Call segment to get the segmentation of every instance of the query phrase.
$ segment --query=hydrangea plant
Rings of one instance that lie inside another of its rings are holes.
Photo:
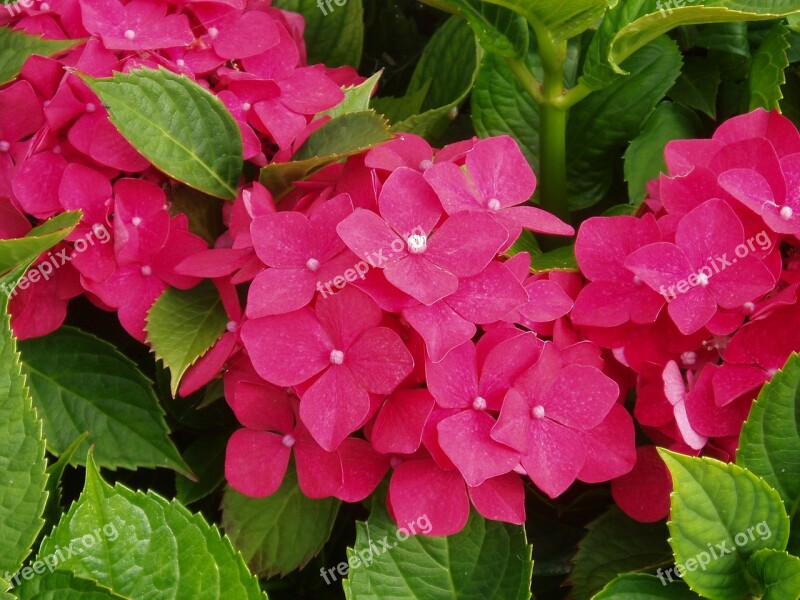
[[[19,0],[0,9],[0,341],[1,381],[0,595],[4,598],[487,598],[705,598],[717,600],[800,598],[800,359],[800,75],[800,1],[402,0]]]

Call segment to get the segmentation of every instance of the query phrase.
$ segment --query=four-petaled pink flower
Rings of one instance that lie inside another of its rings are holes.
[[[365,294],[349,286],[339,293],[318,300],[313,310],[309,306],[283,315],[264,317],[247,321],[242,327],[242,340],[256,370],[266,380],[278,386],[295,386],[316,378],[301,396],[300,417],[316,441],[327,451],[334,451],[347,436],[360,427],[370,411],[370,394],[390,394],[413,369],[413,358],[396,332],[380,325],[382,314],[378,306]]]

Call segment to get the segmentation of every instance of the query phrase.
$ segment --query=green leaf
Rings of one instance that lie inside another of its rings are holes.
[[[630,518],[615,506],[588,525],[588,531],[578,546],[578,550],[573,561],[574,568],[570,577],[573,592],[578,600],[588,599],[619,574],[629,571],[653,571],[657,565],[672,564],[672,554],[667,540],[668,534],[666,525],[662,522],[656,523],[641,523]]]
[[[198,598],[239,600],[264,598],[256,579],[249,574],[241,557],[215,527],[207,523],[202,516],[191,513],[175,501],[170,502],[153,493],[134,492],[119,484],[112,488],[101,477],[90,454],[87,460],[86,481],[83,492],[42,545],[39,554],[39,560],[52,560],[60,555],[59,568],[70,570],[79,577],[94,581],[118,594],[132,598],[194,600]],[[70,544],[79,554],[64,556]]]
[[[171,394],[175,397],[185,372],[216,343],[225,331],[229,319],[216,288],[210,281],[206,280],[188,291],[169,288],[158,298],[148,312],[146,330],[148,343],[151,347],[157,359],[162,360],[171,373]]]
[[[748,570],[752,576],[764,584],[766,593],[761,596],[762,600],[798,600],[800,596],[800,558],[787,553],[769,549],[764,549],[755,553],[748,562]]]
[[[39,36],[30,35],[20,31],[14,31],[8,26],[0,27],[0,86],[11,81],[16,78],[27,59],[33,55],[52,56],[81,44],[84,40],[53,40],[43,39]]]
[[[775,110],[780,108],[779,101],[783,98],[781,87],[785,82],[784,70],[790,65],[786,50],[790,47],[787,38],[789,31],[784,25],[779,23],[772,27],[753,57],[749,81],[750,97],[749,111],[760,107],[766,110]]]
[[[501,57],[488,53],[484,58],[471,97],[472,120],[478,135],[485,138],[496,135],[509,134],[516,140],[534,171],[539,172],[539,145],[540,115],[538,106],[520,84],[514,74]]]
[[[423,515],[405,527],[408,532],[400,532],[381,503],[373,502],[372,512],[366,522],[356,522],[356,547],[347,549],[348,560],[353,567],[343,584],[347,598],[354,600],[386,600],[402,598],[423,598],[427,600],[522,600],[531,598],[530,587],[532,573],[531,546],[527,544],[524,527],[485,519],[473,511],[465,527],[460,533],[445,537],[430,537],[423,535],[405,536],[413,528],[424,533],[427,518]]]
[[[575,257],[574,246],[571,245],[558,248],[546,253],[531,256],[531,273],[543,273],[553,271],[561,271],[578,272],[579,268]]]
[[[383,71],[379,71],[359,85],[356,85],[343,88],[345,99],[333,108],[318,114],[315,118],[326,116],[333,118],[346,114],[354,112],[360,112],[369,110],[371,99],[378,85],[382,72]]]
[[[45,443],[42,437],[42,423],[32,405],[7,313],[7,299],[0,295],[0,483],[0,571],[0,575],[15,574],[29,553],[44,523],[42,516],[47,498],[46,487],[47,482],[45,452]]]
[[[536,28],[543,28],[556,41],[567,40],[576,36],[594,25],[597,20],[605,13],[609,6],[613,6],[617,0],[484,0],[487,2],[508,8],[517,12],[522,15]]]
[[[523,16],[508,9],[479,0],[453,0],[457,5],[478,38],[481,46],[486,51],[503,57],[520,58],[527,56],[529,44],[529,31],[527,22]]]
[[[305,565],[320,552],[330,536],[341,502],[334,498],[318,499],[307,498],[299,488],[294,466],[290,463],[280,489],[268,498],[253,498],[245,496],[230,488],[226,488],[222,504],[222,526],[253,572],[262,577],[282,576]]]
[[[321,4],[316,0],[276,0],[272,5],[278,8],[302,14],[305,20],[305,30],[304,35],[308,51],[309,64],[322,63],[329,67],[337,67],[347,65],[358,68],[361,60],[364,38],[364,24],[362,0],[346,0],[342,6],[341,0],[324,0]]]
[[[636,205],[640,204],[647,194],[646,186],[648,182],[667,170],[664,155],[664,149],[667,143],[673,140],[697,137],[701,134],[701,122],[693,111],[681,105],[667,102],[662,102],[647,121],[641,134],[631,142],[624,155],[624,173],[628,185],[630,202]]]
[[[678,580],[668,584],[653,575],[628,573],[619,577],[610,583],[599,593],[592,597],[592,600],[695,600],[702,597],[694,593],[682,581]]]
[[[453,16],[432,36],[416,67],[406,94],[407,97],[414,97],[423,89],[428,88],[420,109],[422,112],[393,125],[393,131],[413,133],[431,139],[441,136],[451,121],[457,116],[458,110],[469,94],[477,76],[482,52],[476,41],[475,36],[468,24],[457,16]]]
[[[686,0],[630,0],[618,3],[607,12],[588,50],[582,83],[592,89],[600,89],[608,85],[621,75],[627,74],[626,68],[622,64],[624,60],[663,34],[676,27],[688,25],[776,19],[800,10],[800,0],[694,0],[690,6]]]
[[[680,72],[682,59],[676,43],[664,36],[656,40],[626,61],[624,66],[632,73],[600,91],[592,94],[571,110],[567,129],[568,151],[568,186],[570,210],[584,209],[601,200],[608,191],[613,181],[614,165],[608,158],[619,153],[622,148],[639,134],[655,108],[675,82]]]
[[[681,103],[690,108],[701,111],[711,118],[716,120],[716,103],[721,77],[720,66],[715,62],[708,59],[687,55],[684,59],[684,66],[678,79],[673,87],[668,92],[669,97],[676,101]]]
[[[230,436],[228,431],[214,434],[205,435],[194,442],[183,453],[184,458],[191,469],[195,473],[197,482],[179,474],[176,475],[176,499],[187,506],[207,496],[225,482],[224,466],[227,443]]]
[[[19,600],[127,600],[122,596],[116,594],[92,581],[79,578],[68,572],[57,570],[53,572],[47,571],[41,575],[36,573],[30,581],[21,580],[22,584],[13,589]]]
[[[127,140],[156,167],[171,177],[205,193],[224,199],[235,199],[243,166],[241,133],[235,120],[218,98],[188,78],[163,69],[142,68],[126,73],[116,73],[110,79],[97,79],[79,74],[108,108],[110,120]]]
[[[587,600],[620,574],[630,571],[653,571],[657,565],[672,564],[671,550],[667,541],[668,532],[664,523],[641,523],[630,518],[617,507],[613,507],[589,525],[587,534],[580,543],[573,561],[574,567],[571,576],[574,594],[577,600]]]
[[[49,465],[46,471],[48,475],[47,490],[48,496],[44,514],[46,525],[44,530],[47,530],[58,522],[62,513],[61,500],[61,480],[66,467],[73,462],[73,458],[78,449],[81,447],[88,437],[88,432],[84,432],[75,439],[58,458],[55,462]]]
[[[19,265],[33,261],[42,253],[56,245],[68,236],[78,224],[81,218],[81,211],[68,211],[61,214],[32,229],[26,236],[21,238],[0,240],[0,275],[5,273]]]
[[[747,420],[743,427],[736,458],[739,465],[761,477],[778,492],[784,501],[793,525],[788,548],[794,554],[800,553],[800,476],[800,356],[793,354],[782,369],[762,389],[757,400],[752,406]]]
[[[754,553],[764,548],[785,550],[789,534],[789,520],[779,494],[756,475],[740,467],[708,458],[691,457],[659,449],[660,454],[670,471],[673,483],[669,526],[670,542],[676,562],[675,570],[692,589],[704,596],[722,600],[740,600],[747,591],[756,595],[759,590],[747,573],[746,561]]]
[[[387,117],[391,123],[396,123],[414,116],[422,112],[422,105],[427,95],[430,88],[430,81],[426,86],[418,90],[413,94],[400,97],[377,97],[372,99],[371,106],[375,111]]]
[[[329,121],[311,135],[297,152],[291,162],[269,164],[261,170],[260,181],[279,199],[290,190],[294,182],[303,180],[328,165],[353,155],[363,152],[392,137],[386,120],[372,111],[360,111],[339,116]]]
[[[52,334],[20,343],[24,371],[28,377],[34,402],[43,419],[48,450],[57,456],[65,452],[74,439],[86,431],[91,433],[80,449],[81,455],[94,444],[98,464],[109,468],[166,467],[185,473],[189,471],[168,436],[168,430],[150,381],[139,371],[136,365],[109,343],[72,327],[63,327]],[[83,464],[79,457],[73,464]]]

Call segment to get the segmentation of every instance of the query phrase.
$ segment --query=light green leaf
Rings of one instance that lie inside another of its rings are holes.
[[[346,114],[354,112],[360,112],[369,110],[371,99],[378,85],[382,72],[383,71],[379,71],[359,85],[342,88],[346,98],[333,108],[318,114],[315,118],[326,116],[333,118]]]
[[[142,68],[126,73],[116,73],[110,79],[97,79],[81,74],[80,76],[108,107],[110,120],[127,140],[156,167],[173,178],[210,195],[225,199],[235,199],[243,165],[241,132],[235,120],[218,98],[188,78],[163,69]]]
[[[677,580],[668,584],[666,579],[660,579],[654,575],[628,573],[620,576],[609,584],[599,593],[592,597],[592,600],[694,600],[702,598],[693,592],[681,581]]]
[[[58,568],[70,570],[79,577],[93,581],[129,598],[144,599],[195,600],[199,598],[240,600],[264,598],[256,579],[248,573],[241,557],[215,527],[206,523],[202,516],[191,513],[175,501],[170,502],[153,493],[134,492],[118,483],[114,488],[103,481],[90,454],[87,460],[86,481],[83,492],[43,544],[39,553],[40,560],[61,556]],[[64,556],[70,544],[81,553]]]
[[[291,162],[269,164],[261,170],[260,181],[279,199],[290,190],[294,182],[305,179],[326,166],[353,155],[363,152],[392,137],[388,124],[384,118],[371,111],[362,111],[345,114],[332,119],[311,135],[297,152]]]
[[[531,256],[531,273],[544,273],[552,271],[559,271],[578,272],[579,268],[575,256],[574,245],[561,247],[546,253]]]
[[[318,554],[329,538],[340,506],[340,501],[334,498],[310,499],[303,494],[298,485],[294,466],[290,463],[281,486],[273,495],[263,498],[253,498],[245,496],[230,488],[225,491],[222,504],[222,526],[253,572],[262,577],[282,576],[305,565]]]
[[[682,0],[682,7],[674,0],[628,0],[617,4],[607,12],[588,50],[582,83],[592,89],[600,89],[608,85],[621,75],[628,74],[622,62],[634,53],[673,28],[687,25],[776,19],[800,10],[800,0],[696,0],[690,5]]]
[[[524,527],[485,519],[473,511],[464,529],[457,534],[445,537],[402,536],[381,503],[374,502],[368,522],[357,522],[355,548],[348,548],[348,558],[354,566],[343,584],[348,600],[392,600],[402,598],[418,598],[428,600],[523,600],[531,598],[530,587],[532,573],[531,546],[527,544]],[[424,515],[406,527],[409,532],[413,525],[418,532],[425,531]]]
[[[701,111],[711,118],[716,120],[716,103],[721,77],[720,66],[715,62],[708,59],[687,55],[684,59],[684,66],[678,79],[673,87],[668,91],[668,96],[674,100],[681,103],[690,108]]]
[[[529,33],[528,24],[523,16],[506,8],[478,0],[453,0],[465,17],[478,38],[483,49],[490,53],[509,58],[521,58],[527,56],[529,44]]]
[[[413,133],[433,140],[442,135],[451,121],[457,116],[459,108],[469,94],[476,79],[482,52],[476,41],[474,34],[466,22],[454,15],[432,36],[416,67],[405,97],[416,97],[423,88],[428,90],[420,108],[422,112],[393,125],[393,131]]]
[[[74,229],[81,219],[81,211],[68,211],[61,214],[32,229],[25,237],[21,238],[0,240],[0,274],[4,274],[15,267],[34,260],[42,253],[56,245],[68,236]]]
[[[789,520],[779,495],[762,479],[740,467],[708,458],[691,457],[659,449],[660,454],[670,471],[673,483],[669,526],[671,543],[678,573],[691,588],[702,595],[720,600],[740,600],[748,591],[755,595],[759,590],[747,573],[746,560],[760,549],[785,550],[789,534]]]
[[[792,554],[800,554],[800,356],[793,354],[785,365],[761,391],[757,400],[752,406],[747,420],[743,427],[736,459],[737,463],[762,478],[781,495],[793,525],[788,548]]]
[[[39,36],[30,35],[20,31],[14,31],[8,26],[0,27],[0,86],[11,81],[16,78],[27,59],[33,55],[52,56],[81,44],[84,40],[53,40],[43,39]]]
[[[790,65],[786,50],[790,47],[787,38],[789,32],[786,27],[779,23],[771,29],[754,55],[749,79],[750,99],[749,111],[760,107],[766,110],[775,110],[780,108],[779,102],[783,97],[781,88],[785,82],[784,70]]]
[[[229,320],[216,287],[208,279],[190,290],[180,290],[168,287],[148,311],[146,328],[147,339],[157,359],[162,360],[171,373],[171,394],[175,397],[185,372],[216,343],[225,331]]]
[[[343,5],[335,0],[323,0],[321,4],[316,0],[276,0],[272,5],[278,8],[302,14],[306,25],[304,34],[309,56],[309,64],[323,63],[329,67],[337,67],[347,65],[358,68],[361,60],[364,38],[364,24],[362,0],[346,0]]]
[[[79,578],[68,572],[56,570],[52,574],[49,570],[41,574],[36,574],[29,581],[21,580],[21,585],[14,588],[14,592],[19,600],[127,600],[123,597],[92,581]]]
[[[671,550],[667,542],[668,532],[665,523],[641,523],[628,517],[618,507],[613,507],[589,525],[587,534],[580,543],[573,561],[574,567],[570,578],[573,585],[573,592],[577,600],[587,600],[620,574],[630,571],[654,571],[656,565],[671,565]]]
[[[45,452],[45,443],[42,437],[42,423],[32,405],[7,313],[7,299],[0,294],[0,576],[16,573],[21,566],[44,523],[42,516],[47,498],[46,487],[47,482]]]
[[[568,40],[593,26],[609,7],[615,4],[617,0],[484,0],[487,2],[508,8],[517,12],[522,15],[536,28],[542,28],[556,41]]]
[[[613,180],[614,163],[607,158],[619,153],[622,148],[639,134],[655,108],[675,82],[680,72],[681,64],[681,54],[675,42],[663,36],[627,59],[625,66],[631,73],[628,77],[620,79],[601,91],[593,93],[571,110],[567,129],[568,151],[568,186],[570,210],[584,209],[601,200],[609,190]]]
[[[755,553],[748,562],[748,572],[764,585],[765,592],[761,600],[800,600],[800,558],[787,553],[769,549],[764,549]]]
[[[646,186],[648,182],[667,170],[664,155],[664,149],[667,143],[676,139],[685,139],[699,136],[701,132],[701,122],[693,111],[679,104],[663,102],[656,109],[647,122],[641,134],[631,142],[624,155],[624,172],[629,191],[629,201],[635,205],[640,204],[647,194]]]
[[[90,435],[82,445],[74,464],[82,464],[82,457],[90,445],[94,445],[97,463],[108,468],[166,467],[185,473],[190,473],[168,436],[168,430],[150,381],[139,371],[136,365],[110,344],[91,335],[71,327],[63,327],[52,334],[20,343],[24,371],[28,377],[34,403],[42,416],[48,450],[57,456],[63,453],[76,438],[88,430]]]
[[[196,476],[197,482],[176,473],[176,499],[187,506],[207,496],[223,484],[225,480],[224,471],[224,466],[227,443],[230,436],[229,431],[223,431],[219,433],[203,435],[188,447],[183,454],[185,460]]]

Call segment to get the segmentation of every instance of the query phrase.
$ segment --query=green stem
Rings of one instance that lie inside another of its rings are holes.
[[[554,45],[547,32],[543,32],[538,38],[544,69],[544,81],[542,89],[544,100],[540,107],[540,203],[543,208],[566,221],[570,219],[567,194],[566,163],[566,130],[568,109],[560,105],[564,95],[563,64],[566,53],[566,43]]]
[[[533,73],[522,58],[506,58],[506,62],[520,84],[531,97],[540,105],[546,101],[542,91],[542,84],[538,81]]]

